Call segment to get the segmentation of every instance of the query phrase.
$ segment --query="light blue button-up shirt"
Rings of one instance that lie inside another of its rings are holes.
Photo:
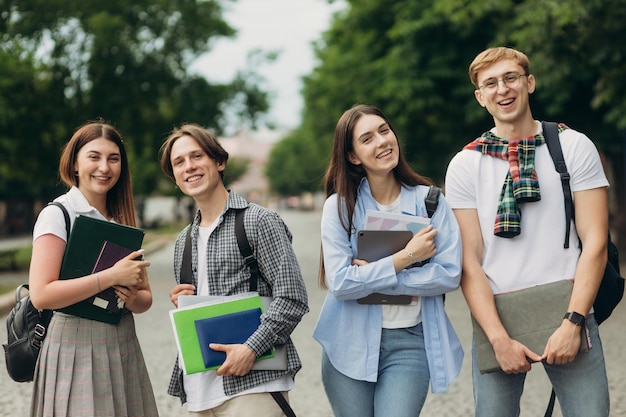
[[[337,208],[339,203],[336,193],[326,200],[322,213],[321,236],[327,285],[329,289],[313,335],[321,345],[335,369],[350,378],[372,382],[377,381],[382,322],[382,305],[363,305],[357,303],[357,299],[373,293],[417,295],[422,297],[421,314],[432,389],[433,393],[445,392],[448,386],[459,374],[463,358],[463,351],[459,340],[445,312],[442,294],[458,289],[460,283],[462,255],[460,233],[456,219],[444,198],[440,196],[438,208],[432,218],[432,224],[438,231],[436,238],[437,252],[426,265],[402,270],[396,274],[391,256],[360,266],[350,265],[357,252],[357,233],[348,234],[342,225]],[[426,186],[401,188],[401,209],[403,214],[428,217],[424,201],[428,191]],[[358,191],[353,223],[357,231],[363,228],[367,209],[377,210],[377,206],[366,178],[361,183]]]

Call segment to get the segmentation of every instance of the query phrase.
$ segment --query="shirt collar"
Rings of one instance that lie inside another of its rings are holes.
[[[248,207],[249,203],[242,197],[233,191],[228,189],[228,197],[223,211],[220,216],[222,217],[226,212],[232,209],[236,210],[241,209]],[[201,218],[200,210],[197,210],[196,214],[193,221],[193,226],[194,234],[199,225]]]
[[[418,187],[408,187],[402,184],[400,193],[401,203],[401,211],[406,214],[413,215],[417,215],[417,208],[415,203],[416,199],[415,194],[417,191]],[[377,205],[372,195],[370,186],[365,176],[361,181],[357,193],[357,201],[362,200],[364,204],[364,209],[377,209]]]
[[[98,211],[97,209],[92,206],[81,191],[76,186],[72,186],[66,195],[69,201],[77,215],[93,215],[104,218]]]

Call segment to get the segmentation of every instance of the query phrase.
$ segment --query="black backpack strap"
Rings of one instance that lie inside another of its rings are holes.
[[[239,250],[251,272],[250,289],[251,292],[256,292],[259,273],[258,263],[254,255],[245,231],[244,220],[245,209],[237,209],[235,215],[235,231]],[[180,283],[186,283],[191,284],[193,275],[191,249],[192,251],[191,234],[192,225],[190,224],[186,233],[181,268]]]
[[[192,249],[191,238],[191,234],[192,224],[190,224],[187,229],[183,251],[182,264],[181,263],[180,282],[182,284],[193,284],[192,254],[191,253]]]
[[[64,205],[58,202],[54,201],[48,203],[48,205],[53,205],[59,207],[63,213],[65,221],[66,228],[66,232],[67,234],[66,239],[69,240],[69,238],[71,230],[71,224],[69,214],[67,210],[64,206]]]
[[[574,215],[574,208],[570,183],[570,177],[564,159],[560,143],[557,123],[543,121],[542,126],[545,140],[556,170],[560,174],[565,203],[565,233],[564,248],[569,248],[570,225]]]
[[[439,198],[441,193],[441,189],[437,186],[431,185],[429,189],[428,193],[425,199],[425,203],[429,219],[433,216],[438,206]]]
[[[295,413],[287,401],[280,392],[270,392],[270,393],[276,402],[280,407],[284,413],[286,417],[296,417]]]
[[[245,209],[237,209],[235,215],[235,231],[239,250],[247,266],[249,267],[251,275],[250,284],[250,292],[256,292],[258,287],[259,268],[258,263],[254,255],[245,231],[244,222]]]

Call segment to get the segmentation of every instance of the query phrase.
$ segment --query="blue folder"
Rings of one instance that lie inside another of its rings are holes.
[[[213,343],[226,344],[242,344],[256,331],[260,324],[261,309],[259,308],[203,319],[195,320],[195,324],[204,364],[207,369],[214,369],[220,366],[226,359],[226,354],[220,351],[216,351],[209,348],[209,344]],[[272,355],[271,350],[262,356],[267,354]]]

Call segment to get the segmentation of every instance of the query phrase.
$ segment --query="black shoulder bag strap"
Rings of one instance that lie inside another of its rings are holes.
[[[429,189],[428,193],[425,199],[425,203],[429,219],[432,218],[437,208],[439,200],[439,197],[441,193],[441,189],[437,186],[431,185]]]
[[[565,163],[559,139],[558,126],[556,122],[548,122],[542,121],[542,127],[544,138],[556,170],[560,175],[565,204],[565,235],[564,248],[569,248],[570,227],[574,209],[570,184],[570,176]],[[546,412],[544,417],[552,417],[556,398],[554,389],[552,389]]]
[[[439,197],[441,193],[441,188],[434,185],[430,185],[428,193],[424,200],[427,211],[428,217],[432,218],[438,207]],[[446,297],[445,293],[441,295],[444,303],[445,303]]]
[[[192,224],[190,224],[187,229],[183,251],[182,261],[180,275],[180,284],[193,284],[193,277],[192,258],[191,253],[192,249],[191,238],[191,234]]]
[[[565,202],[565,231],[566,229],[564,244],[564,248],[569,248],[570,227],[574,214],[574,208],[570,183],[570,176],[565,163],[559,139],[558,128],[557,123],[543,121],[542,126],[545,140],[556,170],[560,176]]]
[[[67,210],[64,206],[64,205],[58,202],[54,201],[47,204],[49,205],[53,205],[59,207],[63,213],[65,221],[66,228],[66,232],[67,234],[66,239],[69,240],[69,238],[71,231],[71,224],[69,214]]]
[[[245,231],[244,222],[245,209],[237,209],[235,215],[235,231],[239,250],[247,266],[249,267],[251,275],[250,284],[250,292],[256,292],[258,289],[258,278],[260,274],[258,263],[254,255]]]
[[[245,231],[244,221],[244,217],[246,209],[237,209],[235,216],[235,231],[239,250],[244,259],[246,265],[249,267],[251,275],[250,284],[250,292],[256,292],[257,290],[258,277],[261,277],[257,260],[254,256],[253,250],[251,247]],[[273,398],[287,417],[296,417],[295,413],[287,401],[281,393],[276,391],[277,392],[269,392]]]
[[[253,251],[248,241],[244,226],[244,219],[245,209],[237,209],[235,215],[235,231],[239,250],[246,264],[250,269],[251,276],[250,285],[250,292],[256,292],[259,273],[258,263],[253,254]],[[190,224],[186,232],[181,269],[180,282],[191,284],[193,279],[193,274],[191,250],[192,250],[191,235],[192,224]]]
[[[44,310],[40,310],[39,313],[40,322],[37,325],[36,330],[34,333],[34,339],[33,343],[38,347],[40,347],[44,339],[47,332],[47,327],[50,320],[52,318],[53,310],[49,309]],[[71,229],[71,223],[68,211],[63,204],[54,201],[47,204],[49,205],[53,205],[58,207],[62,212],[64,217],[66,229],[66,242],[68,242],[70,237]],[[25,284],[24,286],[29,289],[29,285]],[[20,291],[18,288],[18,293]]]
[[[237,209],[235,215],[235,232],[240,253],[243,257],[246,264],[250,269],[251,276],[250,285],[250,291],[256,293],[257,289],[258,278],[260,275],[258,263],[254,255],[245,231],[244,220],[245,209]],[[181,268],[181,283],[192,283],[192,279],[193,273],[191,263],[191,225],[189,225],[186,235]],[[295,413],[287,401],[280,392],[270,392],[273,398],[280,407],[287,417],[296,417]]]

